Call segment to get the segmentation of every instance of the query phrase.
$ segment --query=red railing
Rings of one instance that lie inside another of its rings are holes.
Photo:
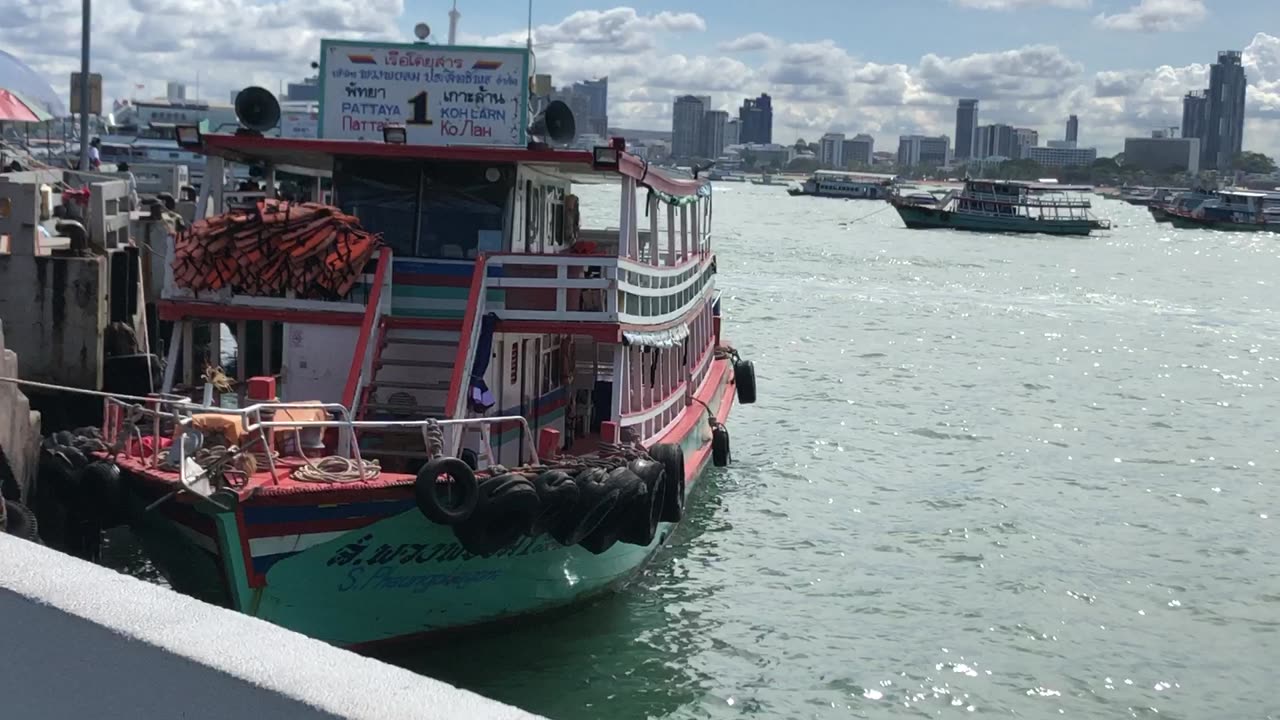
[[[467,305],[461,327],[458,347],[452,371],[446,409],[449,417],[455,419],[462,418],[465,414],[465,402],[468,390],[470,369],[473,358],[475,337],[479,327],[484,297],[483,293],[487,274],[488,255],[482,253],[477,257],[470,286]]]
[[[353,403],[355,402],[365,359],[369,351],[369,345],[380,316],[380,303],[383,286],[391,265],[391,251],[386,247],[379,249],[379,257],[372,287],[369,293],[366,306],[343,395],[343,405],[354,411]]]

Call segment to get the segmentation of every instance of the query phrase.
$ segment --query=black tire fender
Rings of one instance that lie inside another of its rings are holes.
[[[461,450],[460,459],[470,467],[474,471],[478,469],[479,459],[478,454],[473,450],[469,448]]]
[[[478,485],[479,498],[474,511],[469,519],[454,527],[454,534],[465,551],[474,555],[486,557],[513,545],[528,533],[539,512],[538,494],[533,481],[518,473],[509,473],[483,479]]]
[[[679,522],[683,517],[686,495],[685,466],[683,450],[680,445],[672,443],[657,444],[648,450],[650,457],[663,466],[663,482],[665,486],[663,495],[661,521],[670,523]]]
[[[749,360],[738,360],[734,365],[734,377],[738,402],[745,405],[755,403],[757,398],[756,382],[753,362]]]
[[[572,476],[561,470],[549,470],[539,474],[534,480],[534,485],[537,492],[540,505],[539,512],[530,530],[530,536],[539,536],[567,523],[573,523],[577,518],[580,491]]]
[[[4,515],[5,523],[2,529],[11,535],[36,543],[40,543],[37,520],[31,510],[24,505],[16,501],[7,499],[2,501],[4,505]]]
[[[607,484],[608,472],[601,468],[588,468],[578,472],[573,481],[578,489],[578,500],[576,509],[570,519],[558,526],[551,528],[551,536],[561,545],[570,546],[579,544],[600,527],[611,515],[619,500],[620,493],[618,489]]]
[[[622,539],[637,513],[647,513],[650,498],[645,482],[624,466],[610,470],[605,481],[606,487],[615,488],[619,493],[617,503],[607,517],[601,522],[599,527],[581,542],[580,546],[592,553],[598,555],[605,552]]]
[[[478,485],[473,471],[462,459],[450,457],[429,460],[418,472],[414,487],[415,501],[420,511],[430,521],[444,525],[455,526],[469,519],[478,505],[479,493]],[[447,497],[442,497],[440,490],[442,485],[448,489]],[[445,476],[449,480],[441,482]]]
[[[729,431],[725,425],[717,425],[712,432],[712,459],[715,467],[724,467],[730,464],[731,460],[730,443]]]
[[[88,464],[80,473],[80,484],[85,496],[85,503],[91,515],[97,519],[102,529],[109,529],[126,523],[125,499],[120,470],[115,463],[108,461],[96,461]]]
[[[628,463],[627,468],[644,482],[649,496],[648,510],[647,514],[635,513],[633,519],[620,538],[622,542],[646,546],[652,543],[657,534],[658,527],[664,508],[665,493],[664,470],[661,464],[647,458],[637,458]]]

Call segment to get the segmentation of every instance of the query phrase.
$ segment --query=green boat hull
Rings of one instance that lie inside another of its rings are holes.
[[[1169,214],[1168,220],[1174,227],[1182,229],[1208,229],[1232,232],[1280,232],[1280,224],[1272,223],[1241,223],[1228,221],[1197,218],[1189,218],[1185,216]]]
[[[950,229],[975,232],[998,233],[1029,233],[1059,235],[1089,235],[1097,226],[1096,221],[1089,219],[1039,219],[1013,216],[1005,217],[969,214],[948,211],[933,207],[902,205],[894,205],[902,219],[909,229]]]
[[[661,522],[654,540],[647,547],[620,543],[597,555],[578,546],[564,547],[547,536],[527,537],[489,557],[469,555],[456,540],[450,528],[429,522],[412,504],[410,485],[401,498],[347,503],[287,501],[266,507],[262,498],[249,498],[228,512],[171,500],[150,513],[136,514],[131,527],[154,563],[175,589],[337,645],[364,648],[502,621],[569,606],[616,589],[634,576],[667,540],[677,524]],[[700,417],[678,441],[685,453],[687,490],[691,498],[697,479],[710,461],[711,431]],[[734,385],[721,383],[707,404],[723,422],[733,402]],[[162,489],[130,477],[137,509],[163,495]],[[380,517],[336,519],[348,507]],[[326,529],[324,522],[353,525],[343,532]],[[273,549],[261,550],[264,539]]]

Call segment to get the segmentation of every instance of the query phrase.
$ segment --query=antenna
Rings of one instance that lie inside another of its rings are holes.
[[[533,49],[532,29],[533,0],[528,0],[527,40],[527,48],[531,53]]]
[[[456,44],[456,39],[458,23],[461,16],[457,8],[457,0],[454,0],[453,7],[449,13],[449,26],[448,43],[451,47]]]

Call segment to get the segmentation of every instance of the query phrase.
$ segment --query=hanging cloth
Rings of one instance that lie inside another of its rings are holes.
[[[480,330],[473,361],[468,394],[468,405],[471,410],[478,413],[485,412],[494,406],[495,400],[483,378],[487,371],[492,355],[493,337],[498,318],[495,313],[489,312],[482,318]]]

